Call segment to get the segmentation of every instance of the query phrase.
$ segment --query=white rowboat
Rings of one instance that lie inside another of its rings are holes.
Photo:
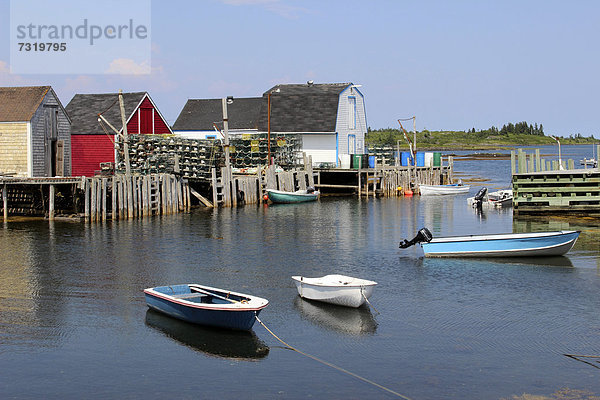
[[[357,308],[361,306],[372,294],[376,282],[347,276],[335,274],[316,278],[310,278],[299,276],[291,276],[295,283],[300,297],[338,305]]]
[[[465,186],[456,184],[444,185],[426,185],[422,184],[418,186],[421,195],[451,195],[468,193],[470,186]]]

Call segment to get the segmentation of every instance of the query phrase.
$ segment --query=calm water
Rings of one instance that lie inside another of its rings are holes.
[[[491,210],[481,216],[467,207],[466,196],[449,199],[325,199],[313,204],[198,211],[193,214],[93,226],[64,222],[9,222],[0,232],[0,398],[253,398],[328,398],[339,399],[394,398],[390,394],[282,347],[264,328],[256,324],[251,334],[217,331],[185,324],[147,310],[141,289],[161,284],[196,282],[254,294],[272,301],[260,316],[270,329],[292,345],[414,399],[497,399],[528,393],[548,395],[561,388],[584,389],[600,395],[600,364],[597,359],[587,359],[592,365],[564,357],[563,353],[600,355],[600,229],[597,221],[559,219],[514,220],[511,213]],[[399,239],[411,237],[421,226],[428,226],[435,235],[561,229],[582,229],[580,240],[567,257],[545,260],[463,260],[423,259],[421,249],[398,250]],[[371,301],[381,314],[363,307],[354,311],[300,300],[289,276],[296,274],[315,276],[335,272],[379,281]],[[484,177],[499,187],[508,186],[510,160],[456,162],[456,170],[466,175]]]

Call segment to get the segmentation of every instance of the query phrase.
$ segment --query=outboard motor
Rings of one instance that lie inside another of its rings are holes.
[[[481,208],[483,199],[485,196],[487,192],[487,188],[486,187],[482,187],[475,196],[474,199],[474,204],[477,208]]]
[[[400,242],[399,247],[400,248],[407,248],[421,242],[429,242],[431,241],[433,237],[430,231],[426,228],[423,228],[419,230],[417,234],[413,239],[409,241],[405,239],[404,241]]]
[[[306,190],[308,194],[314,193],[315,192],[315,188],[311,186],[308,186]]]

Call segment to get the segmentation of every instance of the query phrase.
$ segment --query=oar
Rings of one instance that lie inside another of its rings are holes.
[[[209,295],[220,299],[228,301],[232,303],[239,303],[238,301],[234,300],[221,296],[209,291],[207,291],[196,286],[193,286],[189,285],[190,289],[195,291]]]

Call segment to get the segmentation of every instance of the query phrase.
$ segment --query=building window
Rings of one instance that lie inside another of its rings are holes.
[[[348,154],[356,154],[356,135],[352,134],[348,135]]]
[[[348,123],[349,129],[356,129],[356,97],[352,96],[348,96]]]

